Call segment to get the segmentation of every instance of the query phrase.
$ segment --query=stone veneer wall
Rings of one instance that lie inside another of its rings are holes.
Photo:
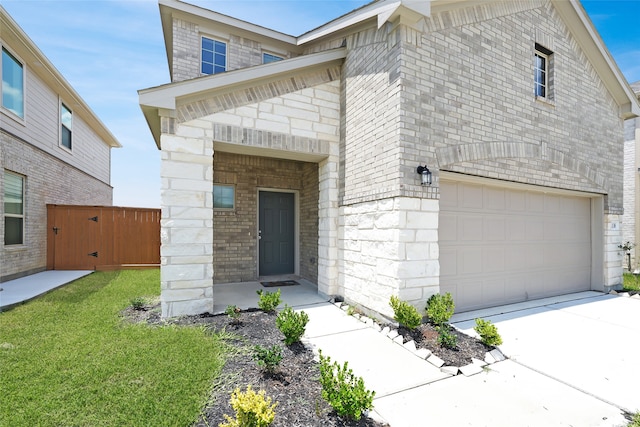
[[[111,206],[113,188],[107,183],[103,182],[9,134],[0,131],[0,194],[4,194],[4,170],[25,176],[25,222],[24,226],[25,236],[24,245],[8,246],[0,245],[0,282],[41,271],[46,268],[47,228],[47,204],[94,205]],[[0,204],[0,229],[4,234],[4,204]]]
[[[213,255],[214,283],[227,283],[256,280],[258,276],[258,243],[257,239],[258,197],[258,189],[283,190],[296,191],[299,202],[299,237],[299,275],[315,283],[317,279],[318,205],[318,164],[254,156],[239,155],[217,151],[214,155],[214,167],[213,182],[221,184],[233,184],[236,190],[236,207],[234,211],[214,210],[213,225]]]

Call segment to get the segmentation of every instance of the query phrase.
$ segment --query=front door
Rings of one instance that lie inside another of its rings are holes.
[[[295,242],[294,193],[289,193],[260,191],[259,196],[259,274],[263,276],[289,274],[294,274]]]

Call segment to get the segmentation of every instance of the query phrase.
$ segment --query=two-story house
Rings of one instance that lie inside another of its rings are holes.
[[[296,37],[175,0],[159,0],[171,83],[139,91],[140,104],[162,156],[162,295],[163,317],[213,310],[213,285],[292,275],[317,283],[319,294],[343,296],[350,303],[387,315],[389,297],[394,294],[422,309],[430,294],[452,292],[458,312],[584,290],[606,290],[621,283],[620,218],[623,211],[623,120],[640,114],[639,104],[578,0],[376,1]]]
[[[47,267],[47,204],[88,205],[112,205],[112,188],[110,184],[111,148],[121,147],[118,141],[53,65],[4,9],[0,6],[1,87],[0,126],[0,230],[3,239],[0,248],[0,282],[42,271]]]

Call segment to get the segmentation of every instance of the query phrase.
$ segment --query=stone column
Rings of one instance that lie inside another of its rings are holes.
[[[318,292],[323,295],[329,296],[338,294],[338,224],[339,219],[338,196],[338,154],[333,152],[333,148],[338,149],[337,144],[332,144],[332,154],[319,164],[319,205],[318,216],[319,220],[318,227]]]
[[[161,134],[161,199],[162,211],[161,234],[161,301],[163,318],[191,314],[196,314],[213,311],[213,198],[212,192],[213,178],[213,142],[210,136],[205,138],[205,129],[183,125],[177,125],[175,134]]]

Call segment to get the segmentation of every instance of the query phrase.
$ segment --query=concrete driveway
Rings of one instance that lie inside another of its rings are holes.
[[[474,318],[481,317],[491,320],[497,327],[504,341],[500,348],[513,362],[602,401],[632,413],[640,410],[640,329],[640,300],[594,292],[583,292],[577,294],[547,299],[541,304],[536,301],[455,315],[451,322],[457,327],[473,334]]]

